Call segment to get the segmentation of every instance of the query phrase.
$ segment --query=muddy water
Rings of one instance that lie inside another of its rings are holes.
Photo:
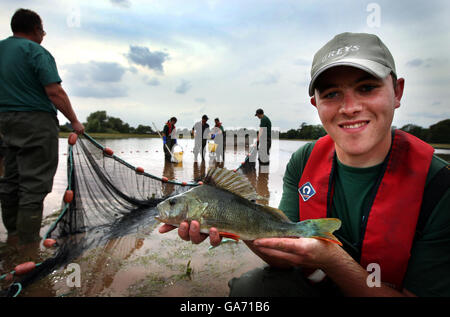
[[[160,224],[155,223],[146,227],[141,227],[132,234],[110,241],[98,247],[90,249],[71,263],[78,266],[80,274],[80,287],[73,286],[72,267],[60,269],[23,290],[20,296],[228,296],[228,280],[264,264],[261,260],[248,250],[244,243],[229,242],[211,250],[207,241],[197,246],[181,240],[175,230],[163,235],[156,232]],[[102,144],[113,149],[116,155],[133,165],[143,167],[147,173],[184,181],[189,181],[201,178],[213,164],[211,153],[207,153],[204,163],[194,163],[192,140],[178,140],[183,152],[183,162],[178,164],[165,163],[160,139],[128,139],[126,140],[97,140]],[[277,207],[281,198],[284,169],[292,153],[305,143],[300,141],[274,141],[271,152],[271,162],[268,172],[261,173],[257,170],[246,175],[259,194],[267,199],[264,203]],[[62,197],[67,185],[67,139],[60,139],[59,162],[52,193],[47,196],[44,203],[44,224],[41,230],[41,237],[46,232],[60,210]],[[224,168],[234,169],[243,161],[248,150],[243,146],[235,147],[229,146],[226,151]],[[0,224],[0,239],[6,239],[5,229]],[[42,250],[41,258],[50,256]],[[4,266],[1,273],[10,269]]]

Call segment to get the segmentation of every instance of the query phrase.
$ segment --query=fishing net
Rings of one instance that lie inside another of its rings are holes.
[[[65,265],[88,249],[98,246],[116,238],[135,232],[140,227],[155,225],[156,205],[170,196],[178,194],[200,184],[196,182],[182,182],[152,175],[146,172],[141,168],[133,166],[114,154],[112,150],[103,146],[87,134],[78,138],[73,133],[69,138],[67,173],[68,187],[63,199],[62,210],[59,216],[50,227],[43,238],[43,242],[55,240],[57,248],[51,257],[40,263],[28,273],[20,277],[16,276],[13,283],[6,289],[1,291],[2,296],[14,296],[19,294],[21,289]],[[15,275],[13,270],[10,274]],[[5,278],[7,273],[1,277]]]

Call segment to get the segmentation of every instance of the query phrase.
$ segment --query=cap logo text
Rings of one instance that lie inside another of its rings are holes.
[[[349,52],[354,52],[359,50],[361,46],[357,45],[352,45],[350,46],[345,46],[340,48],[336,50],[334,50],[326,54],[322,59],[322,63],[323,63],[330,58],[342,55]]]

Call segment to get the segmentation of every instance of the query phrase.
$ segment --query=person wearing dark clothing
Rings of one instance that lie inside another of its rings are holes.
[[[271,144],[271,127],[272,127],[270,119],[265,115],[263,109],[257,109],[255,114],[260,120],[260,127],[257,138],[258,156],[258,160],[261,165],[265,165],[269,164],[269,159]]]
[[[171,160],[171,152],[173,147],[177,142],[175,131],[176,127],[175,126],[177,119],[176,117],[172,117],[166,123],[163,129],[163,148],[165,156],[165,159],[169,161]]]
[[[41,44],[46,33],[43,29],[42,21],[38,14],[30,10],[20,9],[14,13],[11,22],[12,36],[0,41],[0,133],[3,137],[5,173],[0,180],[0,195],[2,219],[9,236],[17,236],[21,245],[25,245],[39,241],[44,199],[51,190],[58,163],[58,139],[59,125],[57,117],[57,109],[71,122],[72,127],[77,134],[84,134],[84,126],[80,123],[62,86],[54,58]]]

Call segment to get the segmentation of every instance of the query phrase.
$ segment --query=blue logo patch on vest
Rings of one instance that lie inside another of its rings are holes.
[[[304,184],[298,189],[298,191],[302,198],[305,202],[311,198],[312,196],[316,194],[316,192],[310,182],[308,182]]]

